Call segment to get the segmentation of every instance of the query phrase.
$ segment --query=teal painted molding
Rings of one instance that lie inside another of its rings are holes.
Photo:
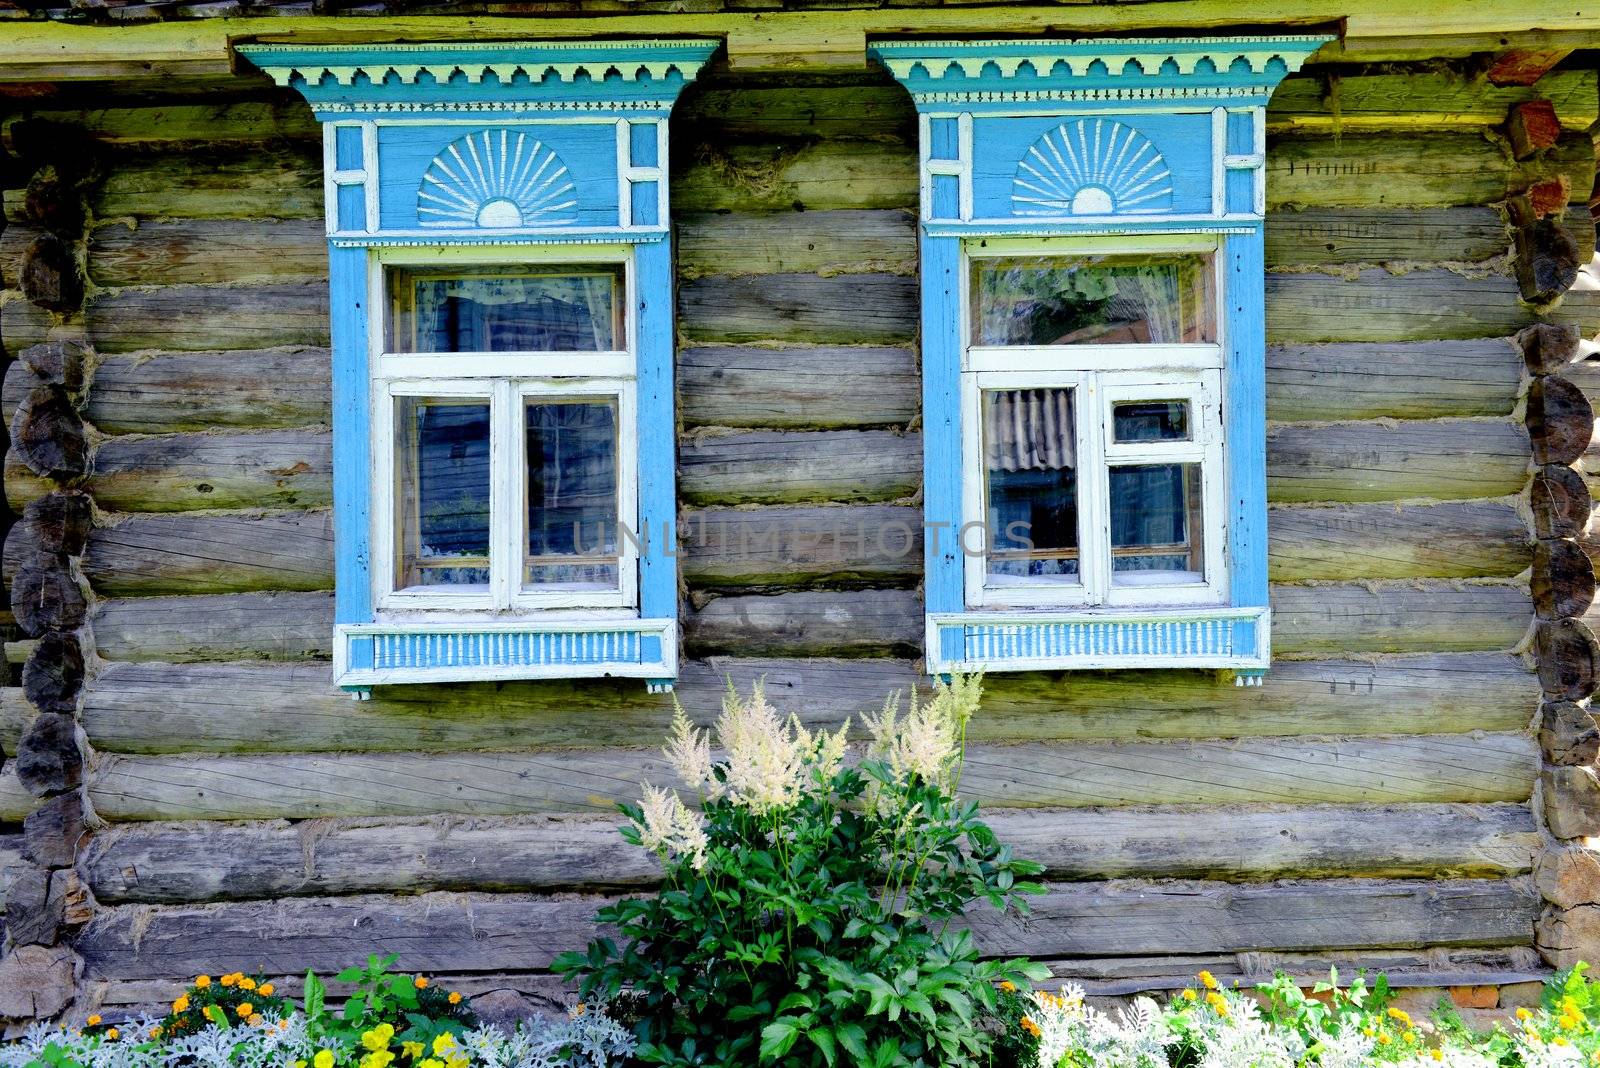
[[[1270,661],[1266,530],[1263,216],[1265,211],[1265,107],[1274,87],[1328,39],[1327,35],[1214,38],[875,42],[869,50],[911,94],[920,119],[923,390],[927,665],[929,672],[1161,666],[1230,668],[1255,681]],[[963,512],[963,405],[963,248],[988,238],[1132,236],[1206,233],[1218,240],[1223,280],[1219,314],[1223,345],[1222,404],[1226,498],[1226,604],[1215,608],[1173,608],[1174,617],[1151,620],[1143,610],[1091,608],[1064,616],[1045,607],[1025,611],[968,608],[964,559],[947,535],[983,518]]]
[[[335,46],[242,45],[238,53],[306,98],[323,124],[325,193],[332,307],[336,614],[335,677],[347,689],[409,682],[620,675],[645,679],[653,690],[669,688],[677,673],[678,596],[675,521],[672,262],[667,195],[668,115],[678,95],[721,44],[718,40],[680,40]],[[492,621],[413,618],[426,609],[411,610],[402,624],[379,613],[373,560],[374,514],[373,367],[382,309],[369,309],[379,250],[398,247],[428,250],[470,246],[529,248],[588,244],[630,249],[633,269],[639,558],[637,618],[618,620],[614,609],[591,618],[569,609],[554,617],[530,610]]]

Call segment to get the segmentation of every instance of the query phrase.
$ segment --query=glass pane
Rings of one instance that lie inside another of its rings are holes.
[[[1079,583],[1079,541],[1073,389],[1046,388],[983,393],[983,419],[989,548],[987,572],[989,585],[1010,585],[1043,582]]]
[[[619,583],[618,476],[618,412],[615,398],[579,401],[528,401],[525,413],[527,478],[527,552],[523,582],[542,591],[559,590],[589,591],[617,589]]]
[[[1130,586],[1196,583],[1204,581],[1201,465],[1194,463],[1113,466],[1110,470],[1110,493],[1113,583],[1120,586]]]
[[[620,351],[623,346],[622,313],[622,274],[620,266],[581,266],[465,269],[447,272],[409,269],[392,270],[389,275],[391,302],[389,352],[406,353]]]
[[[1045,345],[1214,342],[1216,336],[1214,299],[1209,256],[1192,255],[1010,258],[972,260],[974,345]]]
[[[1119,443],[1132,443],[1152,441],[1181,441],[1190,439],[1189,404],[1185,401],[1133,401],[1113,404],[1114,442]]]
[[[397,401],[396,494],[398,541],[396,589],[437,586],[487,586],[489,582],[490,530],[490,405],[486,399],[398,397]]]

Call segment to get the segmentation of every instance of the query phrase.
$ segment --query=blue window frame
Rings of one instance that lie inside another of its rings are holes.
[[[1239,684],[1257,683],[1270,663],[1266,525],[1264,319],[1265,105],[1274,87],[1329,38],[1298,36],[1169,40],[1027,40],[882,42],[871,51],[912,94],[920,119],[926,658],[929,671],[1184,667],[1232,669]]]
[[[667,197],[668,114],[679,93],[719,45],[713,40],[352,46],[239,46],[239,53],[308,99],[323,126],[332,315],[336,619],[334,670],[337,683],[360,694],[376,684],[625,675],[667,690],[677,675],[672,279]]]

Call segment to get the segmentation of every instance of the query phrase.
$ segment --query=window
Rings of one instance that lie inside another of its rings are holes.
[[[717,48],[716,42],[659,40],[238,47],[241,54],[307,98],[323,125],[334,374],[335,680],[359,697],[375,686],[407,683],[626,676],[666,690],[677,675],[672,280],[667,182],[668,116],[675,98]]]
[[[1240,684],[1258,683],[1270,661],[1266,547],[1264,268],[1265,105],[1273,88],[1327,38],[1257,37],[1207,39],[923,41],[874,44],[872,51],[914,98],[920,121],[925,550],[926,662],[930,672],[1182,667],[1229,669]]]

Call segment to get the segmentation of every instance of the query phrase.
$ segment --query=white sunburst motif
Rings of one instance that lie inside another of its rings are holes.
[[[474,227],[493,229],[567,225],[574,221],[569,212],[577,205],[576,190],[567,169],[555,152],[524,132],[500,129],[476,131],[450,144],[436,156],[424,173],[418,195],[418,220],[423,227]]]
[[[1163,156],[1143,133],[1116,121],[1083,119],[1051,129],[1034,143],[1019,162],[1013,185],[1013,204],[1018,215],[1106,215],[1120,212],[1145,213],[1161,211],[1168,206],[1173,191],[1170,172]]]

